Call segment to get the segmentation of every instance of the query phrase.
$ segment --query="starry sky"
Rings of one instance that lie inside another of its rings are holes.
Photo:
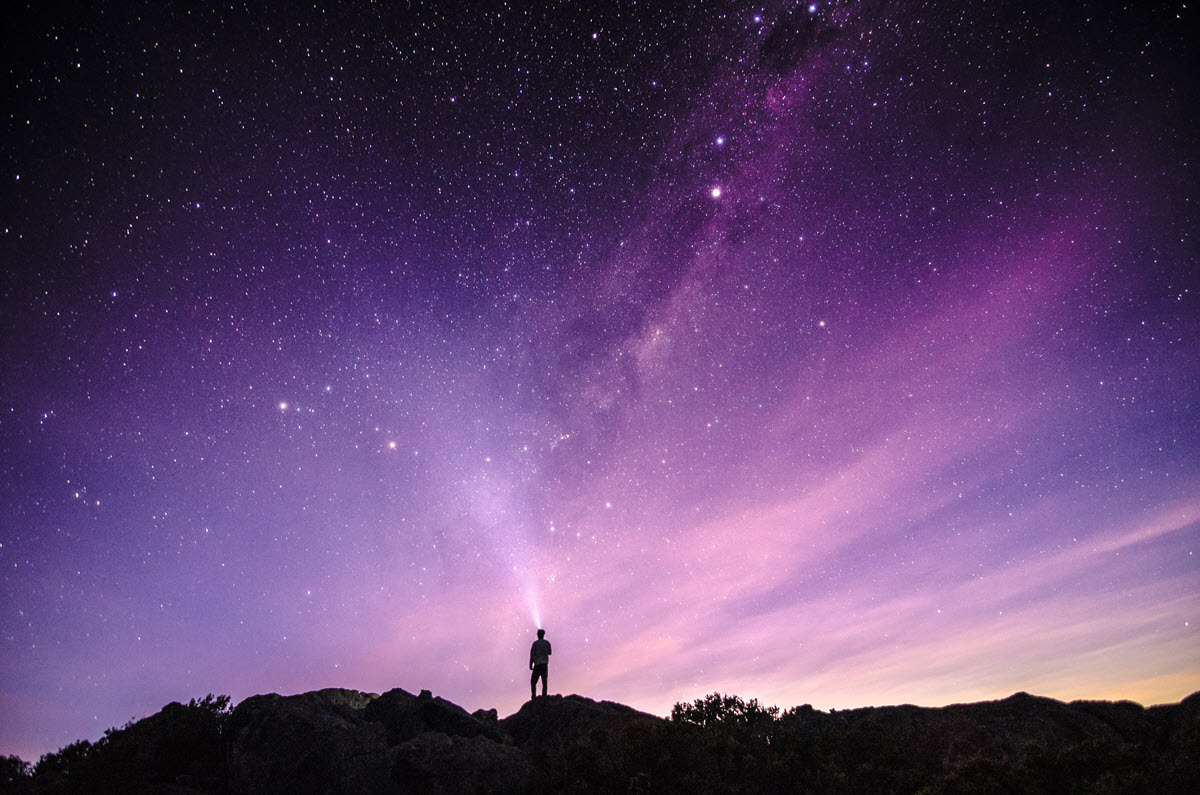
[[[596,3],[150,3],[34,4],[7,19],[0,252],[3,258],[0,417],[0,752],[31,758],[187,698],[329,688],[430,690],[467,708],[514,712],[527,696],[527,650],[540,623],[554,645],[549,688],[663,713],[714,690],[786,706],[938,705],[1031,692],[1054,697],[1173,702],[1200,688],[1200,366],[1195,49],[1182,33],[1195,13],[1182,3],[620,2]]]

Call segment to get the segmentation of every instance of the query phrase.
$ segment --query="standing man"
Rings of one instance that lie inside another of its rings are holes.
[[[536,687],[539,677],[542,682],[542,697],[547,696],[548,666],[549,658],[552,652],[550,642],[544,639],[545,633],[544,629],[537,629],[537,640],[533,642],[530,651],[530,668],[533,672],[531,678],[531,700],[536,698]]]

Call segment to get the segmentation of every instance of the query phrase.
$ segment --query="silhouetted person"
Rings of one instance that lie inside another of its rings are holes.
[[[538,639],[533,642],[530,651],[530,668],[533,672],[531,678],[531,699],[536,698],[536,687],[539,677],[542,682],[542,697],[547,696],[548,672],[548,666],[549,658],[552,652],[550,642],[544,639],[545,633],[544,629],[539,629],[537,633]]]

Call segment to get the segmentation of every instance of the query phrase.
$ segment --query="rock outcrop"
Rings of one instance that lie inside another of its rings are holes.
[[[391,755],[384,725],[365,719],[364,712],[378,696],[350,691],[329,689],[286,697],[273,694],[251,697],[240,703],[226,721],[223,733],[227,742],[228,789],[235,793],[288,792],[385,792],[390,779]]]
[[[422,690],[418,696],[395,688],[379,696],[342,690],[325,690],[294,696],[256,696],[241,702],[228,719],[225,733],[228,744],[228,789],[234,793],[371,793],[401,791],[442,792],[511,792],[529,788],[535,774],[525,755],[502,733],[492,711],[491,719],[478,719],[456,705]]]
[[[528,701],[518,712],[499,724],[528,757],[539,773],[538,782],[545,788],[559,789],[569,782],[586,782],[603,791],[627,791],[627,784],[642,772],[639,760],[651,738],[666,725],[662,719],[613,702],[597,702],[577,695],[563,696],[557,695]]]

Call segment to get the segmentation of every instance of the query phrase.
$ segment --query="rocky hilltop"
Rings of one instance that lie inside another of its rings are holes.
[[[416,695],[397,688],[380,695],[328,688],[295,696],[263,695],[248,698],[228,713],[223,699],[168,705],[156,715],[109,732],[95,744],[80,742],[44,757],[32,771],[10,771],[0,779],[0,789],[16,792],[286,793],[471,792],[776,792],[1200,792],[1200,692],[1175,705],[1146,708],[1129,702],[1062,702],[1021,693],[1000,701],[935,708],[904,706],[821,712],[804,705],[784,712],[716,694],[692,705],[678,705],[670,721],[622,705],[571,695],[536,699],[503,720],[492,710],[469,712],[424,690]]]

